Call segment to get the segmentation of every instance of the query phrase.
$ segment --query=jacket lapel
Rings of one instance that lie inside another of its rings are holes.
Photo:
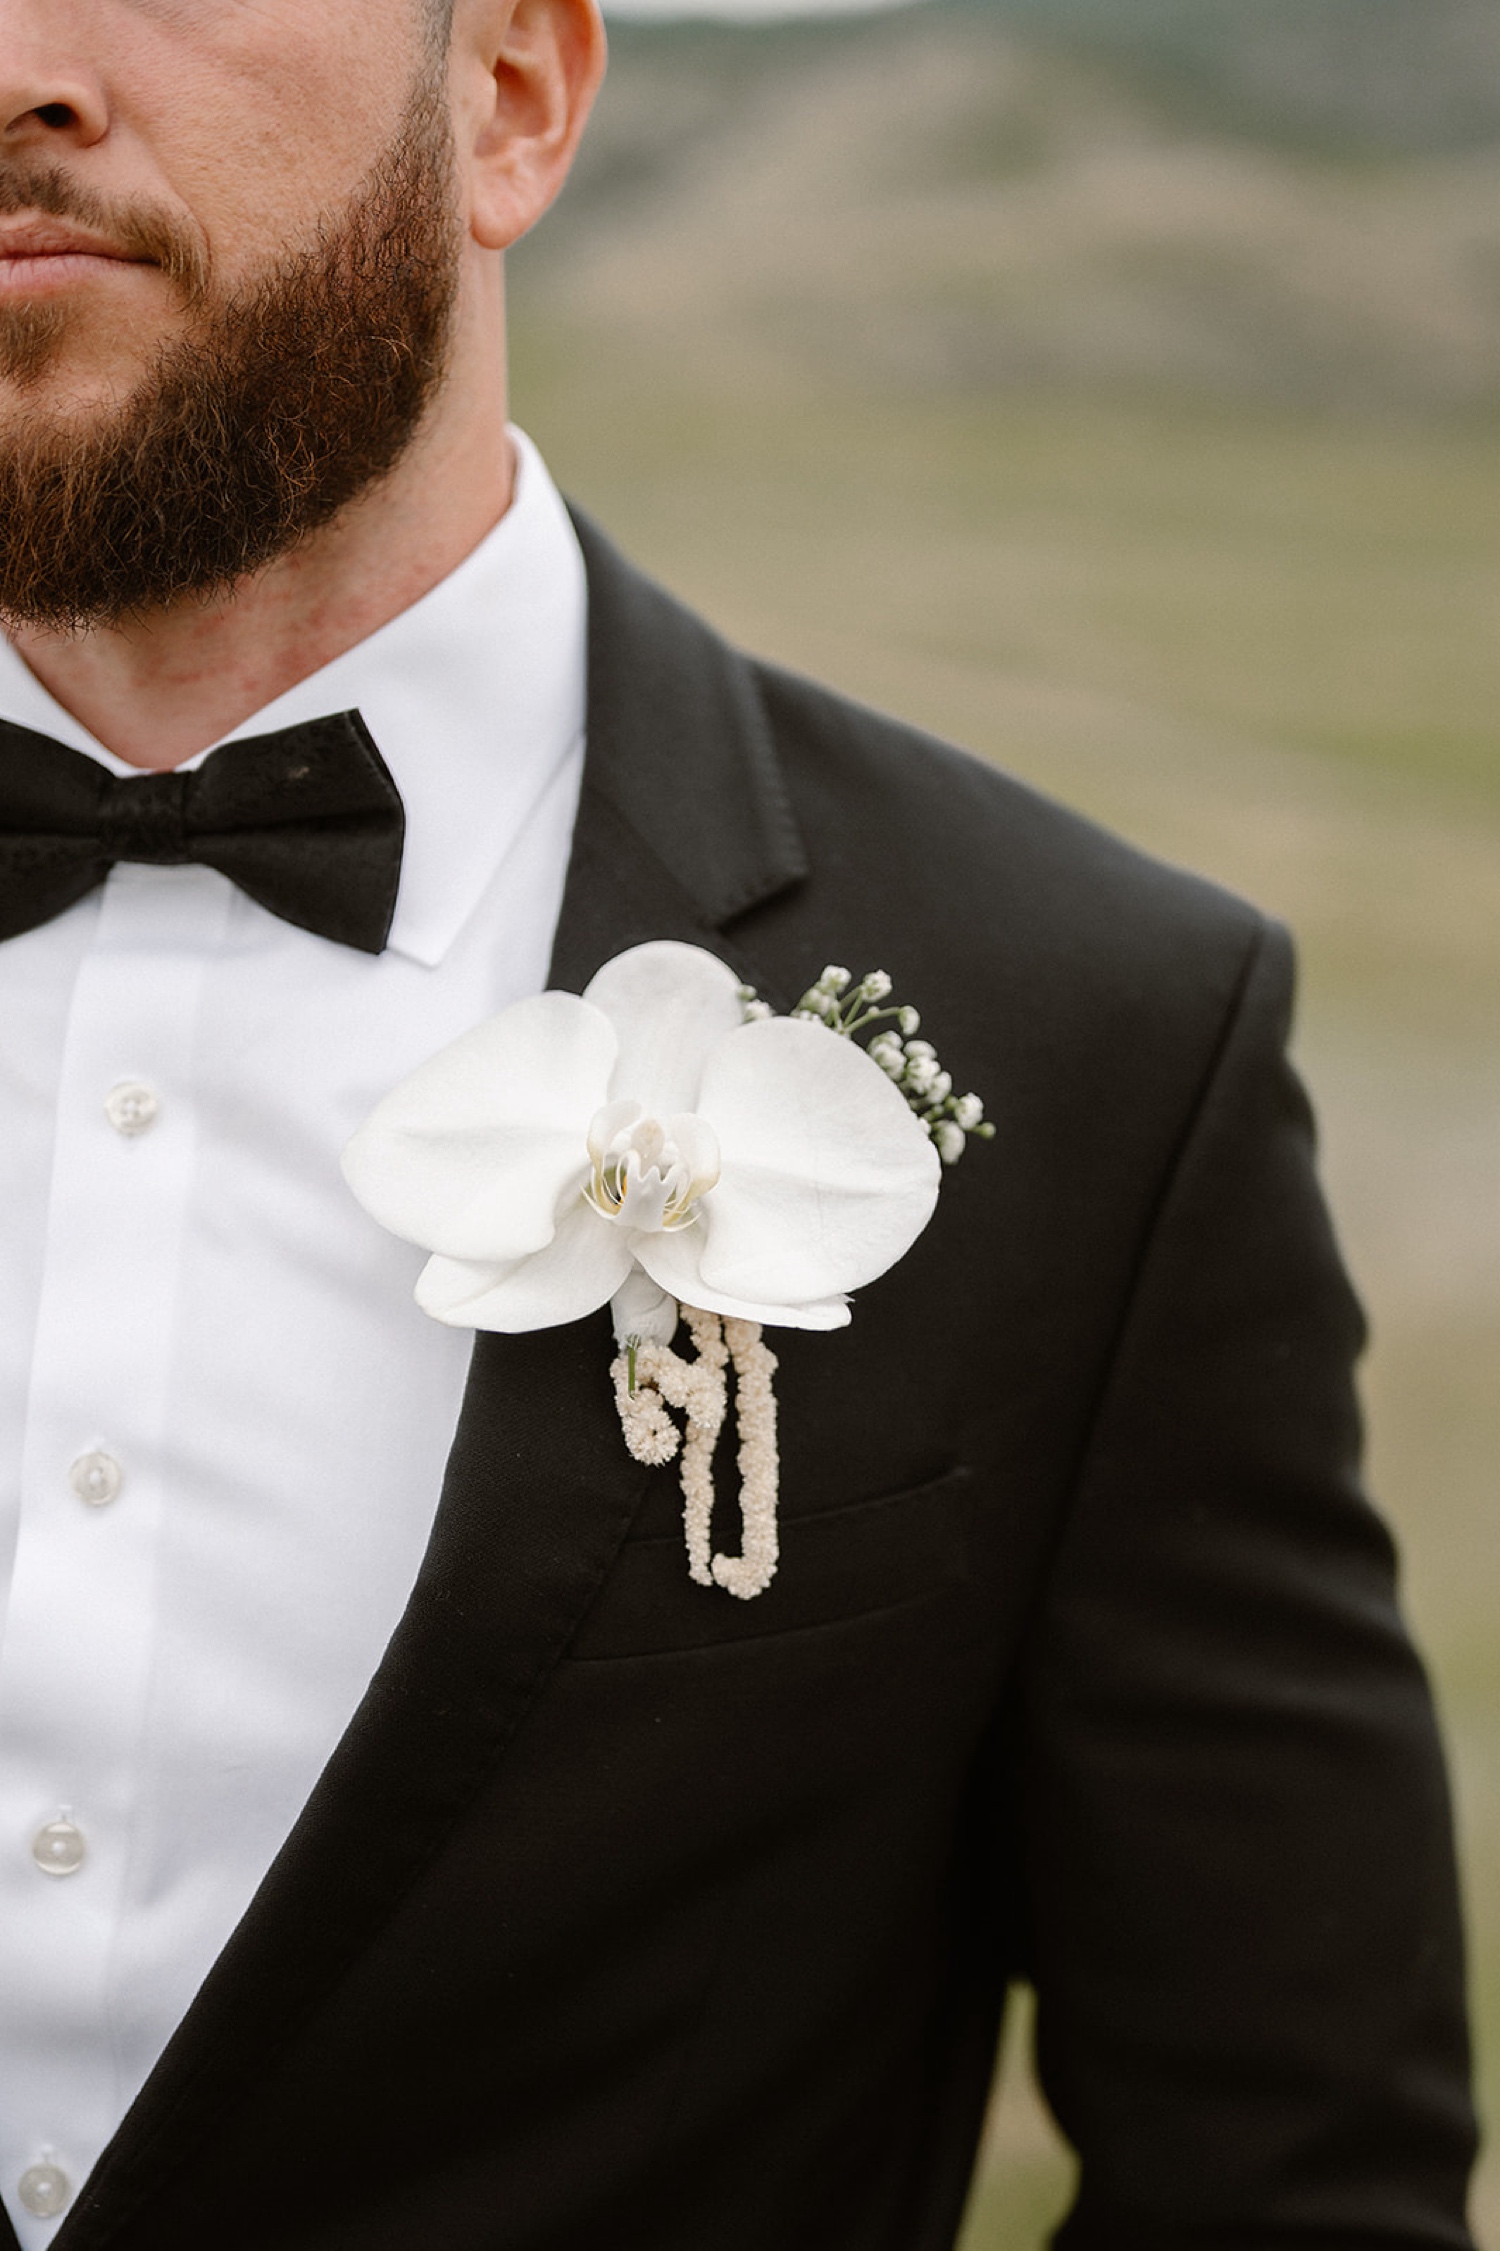
[[[574,512],[589,575],[589,748],[575,837],[549,982],[578,991],[603,961],[630,946],[666,936],[704,945],[742,966],[723,926],[806,877],[807,863],[753,672],[694,617],[630,567],[586,517]]]
[[[606,1376],[612,1349],[607,1311],[587,1322],[519,1337],[480,1336],[429,1547],[406,1611],[359,1709],[256,1897],[56,2238],[59,2251],[104,2245],[279,2053],[389,1916],[520,1727],[611,1567],[647,1479],[622,1446]],[[631,570],[587,520],[577,519],[590,588],[589,750],[550,982],[577,991],[612,954],[653,937],[707,944],[761,984],[719,932],[725,921],[798,881],[806,868],[751,669],[670,599]]]

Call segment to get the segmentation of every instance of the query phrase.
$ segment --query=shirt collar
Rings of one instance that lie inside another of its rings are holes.
[[[359,709],[401,793],[406,812],[406,843],[389,946],[430,967],[441,961],[563,767],[581,749],[586,709],[587,588],[583,560],[568,514],[534,445],[515,429],[516,482],[512,504],[500,522],[458,567],[414,605],[235,728],[225,741],[266,733],[331,713]],[[0,636],[0,716],[66,743],[123,776],[137,772],[105,749],[51,697],[9,644]]]

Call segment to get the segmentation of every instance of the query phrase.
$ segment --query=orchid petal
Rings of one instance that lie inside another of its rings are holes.
[[[695,1198],[712,1189],[720,1176],[721,1158],[717,1135],[708,1121],[692,1113],[677,1113],[662,1120],[666,1140],[676,1146],[679,1159],[686,1167],[692,1184],[691,1193]]]
[[[607,1016],[618,1034],[619,1054],[611,1080],[611,1096],[637,1099],[648,1116],[699,1110],[698,1091],[705,1059],[724,1037],[742,1025],[743,1011],[736,972],[704,950],[672,941],[654,941],[626,951],[604,965],[586,989],[584,999]]]
[[[932,1216],[942,1175],[938,1154],[901,1093],[858,1047],[817,1025],[781,1017],[747,1025],[717,1046],[705,1068],[700,1105],[720,1136],[720,1183],[700,1208],[702,1283],[711,1292],[792,1306],[826,1301],[873,1280],[902,1257]]]
[[[572,994],[543,993],[507,1009],[457,1040],[422,1065],[381,1102],[344,1151],[343,1172],[358,1200],[391,1232],[451,1259],[501,1265],[526,1257],[551,1242],[559,1213],[570,1206],[588,1177],[587,1129],[605,1097],[618,1043],[607,1017]]]
[[[579,1320],[608,1302],[622,1286],[634,1263],[629,1239],[580,1201],[561,1219],[549,1244],[531,1255],[503,1266],[441,1257],[430,1259],[417,1284],[417,1301],[423,1310],[449,1325],[515,1334]]]
[[[705,1280],[700,1262],[707,1240],[700,1226],[682,1232],[633,1237],[634,1255],[649,1278],[679,1302],[726,1316],[769,1325],[827,1331],[848,1325],[851,1317],[847,1300],[842,1294],[792,1303],[780,1296],[757,1298],[724,1290]]]

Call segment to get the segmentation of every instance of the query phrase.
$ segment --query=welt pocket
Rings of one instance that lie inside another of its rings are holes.
[[[784,1514],[780,1526],[780,1564],[771,1586],[749,1602],[690,1580],[682,1533],[628,1539],[568,1652],[579,1662],[710,1647],[780,1635],[906,1607],[965,1574],[974,1492],[974,1472],[962,1463],[917,1486],[825,1509]],[[735,1512],[721,1501],[720,1545],[727,1545]]]

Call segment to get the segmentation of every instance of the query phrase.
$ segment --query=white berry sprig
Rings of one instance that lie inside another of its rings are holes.
[[[957,1164],[971,1138],[993,1140],[996,1128],[985,1120],[983,1101],[974,1093],[954,1094],[952,1076],[942,1068],[932,1043],[919,1037],[921,1019],[916,1008],[891,1002],[892,980],[884,970],[871,971],[856,981],[846,967],[830,964],[791,1010],[794,1018],[817,1023],[847,1039],[865,1038],[866,1052],[902,1092],[946,1165]],[[767,1019],[773,1012],[752,987],[742,986],[739,995],[747,1022]]]

